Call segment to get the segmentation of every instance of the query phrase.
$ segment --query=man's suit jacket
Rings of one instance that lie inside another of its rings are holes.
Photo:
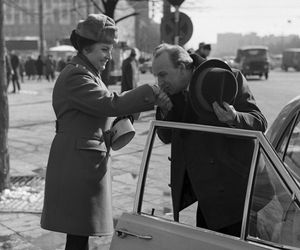
[[[218,229],[238,222],[242,217],[244,201],[253,147],[253,141],[242,139],[236,139],[222,135],[210,134],[199,132],[186,132],[177,130],[159,129],[158,134],[159,138],[165,143],[171,143],[171,184],[174,215],[174,219],[178,220],[180,211],[198,200],[199,206],[209,228],[212,229]],[[257,106],[245,79],[239,71],[234,72],[238,82],[238,93],[233,107],[237,110],[237,117],[234,124],[235,128],[265,131],[267,123],[265,118]],[[187,97],[189,93],[179,93],[171,97],[174,107],[163,119],[158,108],[155,118],[169,121],[195,123],[199,124],[216,126],[229,127],[224,123],[219,122],[215,114],[203,110],[202,114],[196,114],[191,106],[190,101]]]

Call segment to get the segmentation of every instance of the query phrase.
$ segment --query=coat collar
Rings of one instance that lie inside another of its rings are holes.
[[[80,53],[79,52],[76,56],[75,55],[71,61],[71,64],[77,64],[81,65],[86,68],[86,69],[90,71],[97,77],[101,78],[100,72],[96,69],[88,59],[87,57]]]

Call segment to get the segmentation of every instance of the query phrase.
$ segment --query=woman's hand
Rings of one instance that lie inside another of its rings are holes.
[[[170,111],[172,109],[173,105],[173,104],[170,99],[168,95],[156,85],[153,85],[154,89],[155,88],[154,92],[155,96],[155,104],[160,108],[164,115]]]

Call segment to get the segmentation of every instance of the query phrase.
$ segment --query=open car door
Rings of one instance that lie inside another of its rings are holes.
[[[299,206],[300,194],[298,184],[289,173],[262,132],[189,124],[158,121],[152,121],[141,165],[134,206],[132,213],[125,213],[119,218],[111,244],[110,250],[165,250],[169,249],[176,250],[190,250],[201,249],[210,250],[226,249],[230,250],[237,249],[300,249],[300,210]],[[195,203],[180,212],[180,218],[178,222],[174,221],[170,182],[170,164],[171,146],[161,142],[157,135],[157,129],[163,128],[185,132],[217,134],[236,140],[251,141],[253,145],[252,154],[249,164],[249,172],[247,189],[245,193],[244,211],[242,217],[242,226],[239,238],[204,228],[195,227],[197,204]]]

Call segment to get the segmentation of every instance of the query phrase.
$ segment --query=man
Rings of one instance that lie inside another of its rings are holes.
[[[211,50],[211,46],[210,44],[206,44],[203,42],[199,43],[198,51],[197,49],[196,52],[199,56],[200,56],[205,59],[207,59],[207,58],[210,54]]]
[[[20,91],[19,74],[19,70],[20,62],[19,58],[16,54],[15,51],[11,51],[11,55],[10,55],[12,70],[13,71],[12,78],[13,89],[12,93],[17,93],[15,92]]]
[[[121,92],[127,91],[137,87],[137,85],[139,78],[139,72],[138,63],[136,59],[136,53],[135,49],[131,49],[131,52],[128,58],[125,59],[122,64],[122,73],[121,88]]]
[[[248,140],[237,140],[220,135],[176,130],[158,129],[158,136],[165,143],[171,143],[171,183],[174,217],[175,221],[179,221],[179,212],[198,200],[197,219],[197,226],[203,227],[236,236],[240,233],[244,202],[253,147],[253,142]],[[199,58],[196,54],[190,55],[182,47],[175,45],[161,44],[154,51],[152,69],[160,87],[171,99],[173,106],[171,110],[157,109],[156,118],[161,120],[194,123],[208,125],[265,131],[267,123],[265,118],[257,106],[244,77],[239,71],[232,71],[228,65],[219,60],[206,60]]]

